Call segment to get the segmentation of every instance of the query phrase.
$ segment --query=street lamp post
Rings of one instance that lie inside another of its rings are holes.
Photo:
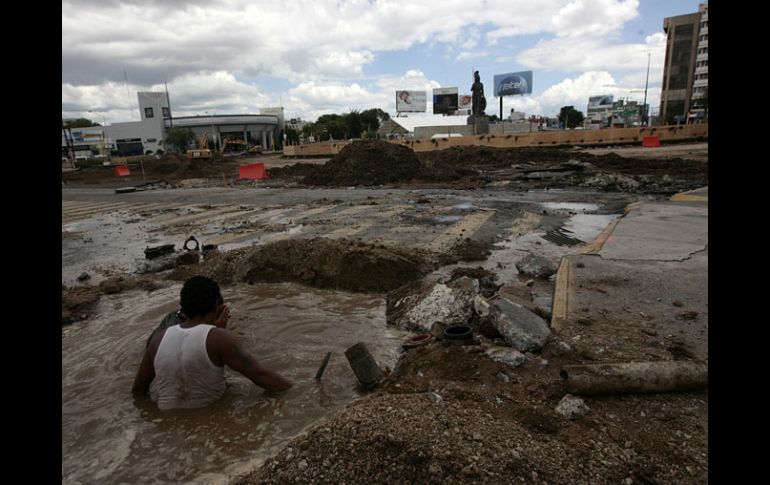
[[[647,95],[649,75],[650,59],[651,53],[648,52],[648,62],[646,80],[645,85],[643,109],[642,125],[647,126],[648,119],[647,114]]]

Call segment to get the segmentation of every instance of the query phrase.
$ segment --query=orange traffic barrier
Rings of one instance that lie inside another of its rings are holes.
[[[253,164],[240,165],[239,169],[239,179],[255,179],[262,180],[267,178],[267,176],[265,168],[264,163],[257,163]]]
[[[646,136],[643,138],[643,142],[642,146],[645,147],[657,147],[661,146],[660,144],[660,140],[659,136]]]
[[[130,174],[129,167],[126,165],[119,165],[121,166],[116,166],[114,171],[115,175],[116,176],[120,177],[125,176],[129,176]]]

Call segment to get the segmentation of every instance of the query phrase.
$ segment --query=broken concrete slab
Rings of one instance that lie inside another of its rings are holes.
[[[613,190],[622,191],[633,191],[639,188],[640,183],[630,177],[615,173],[610,173],[602,172],[593,177],[581,184],[583,186],[601,189],[607,191]]]
[[[555,412],[572,420],[579,416],[586,414],[590,409],[585,403],[583,399],[567,393],[559,402],[555,409]]]
[[[463,324],[473,317],[474,307],[474,300],[479,293],[479,285],[478,280],[466,277],[462,277],[447,284],[437,283],[427,289],[423,288],[417,296],[409,295],[394,302],[393,308],[397,310],[387,317],[389,323],[401,328],[425,332],[430,332],[436,322],[447,325]]]
[[[521,352],[534,351],[540,350],[551,336],[551,332],[545,320],[522,306],[505,298],[500,298],[490,302],[490,319],[493,325],[503,337],[506,343]]]
[[[526,362],[526,356],[517,350],[506,347],[490,347],[485,352],[492,360],[506,365],[512,368],[517,368]]]
[[[547,278],[557,272],[557,265],[548,259],[534,254],[529,254],[516,263],[516,267],[520,273],[528,274],[540,278]]]

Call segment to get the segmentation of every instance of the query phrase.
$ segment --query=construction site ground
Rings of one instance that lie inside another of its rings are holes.
[[[113,304],[177,284],[193,274],[210,274],[226,287],[285,282],[366,295],[385,301],[388,293],[432,274],[447,279],[458,270],[492,275],[494,295],[506,296],[545,317],[552,326],[552,340],[515,369],[491,359],[485,351],[502,346],[500,338],[478,334],[478,345],[446,347],[437,341],[403,352],[380,386],[314,423],[278,448],[255,449],[249,466],[211,480],[239,483],[572,483],[673,484],[706,483],[708,471],[708,390],[584,397],[586,412],[568,419],[554,410],[568,391],[559,371],[564,365],[643,361],[708,360],[707,248],[708,190],[675,196],[708,185],[708,144],[700,143],[647,148],[498,150],[473,146],[426,153],[392,152],[384,162],[370,163],[383,153],[377,144],[362,144],[332,159],[285,160],[273,154],[202,164],[171,156],[144,164],[144,176],[133,167],[130,178],[116,178],[109,166],[62,175],[62,325],[79,331],[104,321],[100,300],[109,295]],[[563,266],[554,278],[536,278],[520,273],[515,264],[531,253]],[[175,259],[163,268],[149,268],[144,249],[175,243]],[[183,244],[190,236],[219,250],[190,262],[181,262]],[[237,180],[237,166],[258,161],[267,164],[268,180]],[[138,366],[142,342],[130,351]],[[355,376],[348,370],[345,386],[356,387]],[[114,190],[128,185],[140,189],[126,194]],[[121,368],[121,379],[132,378],[130,370]],[[335,349],[333,359],[344,359],[341,349]],[[259,423],[242,423],[245,431]]]

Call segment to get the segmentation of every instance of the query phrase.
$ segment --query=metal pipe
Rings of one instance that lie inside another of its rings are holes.
[[[361,342],[351,347],[345,351],[345,355],[360,384],[363,389],[370,389],[375,387],[381,375],[381,370],[363,342]]]
[[[567,381],[568,393],[580,395],[594,395],[669,392],[704,389],[708,387],[708,364],[700,361],[660,361],[658,362],[638,362],[606,364],[564,366],[560,372],[560,376]]]

